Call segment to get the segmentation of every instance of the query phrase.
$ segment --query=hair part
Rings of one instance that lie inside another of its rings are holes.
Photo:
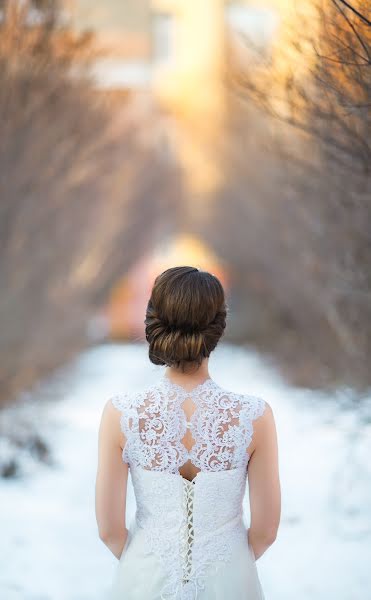
[[[174,366],[184,371],[198,368],[204,358],[208,357],[215,348],[225,330],[227,311],[224,290],[218,278],[210,273],[193,267],[185,266],[169,268],[156,277],[146,311],[145,324],[145,331],[146,339],[149,344],[149,359],[156,365]]]

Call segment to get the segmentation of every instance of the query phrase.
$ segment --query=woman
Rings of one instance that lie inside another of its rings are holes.
[[[226,323],[226,305],[222,285],[215,276],[192,267],[176,267],[167,270],[156,278],[148,305],[145,321],[150,360],[157,365],[166,365],[165,371],[156,383],[136,393],[123,393],[108,400],[103,411],[99,434],[99,453],[96,486],[96,514],[100,537],[119,561],[109,596],[111,600],[256,600],[264,598],[255,562],[275,540],[280,518],[280,491],[276,429],[271,406],[261,398],[237,393],[222,388],[208,373],[208,359],[223,334]],[[136,497],[137,508],[134,526],[127,528],[124,513],[129,468]],[[251,517],[250,526],[247,530],[242,517],[242,503],[248,476]]]

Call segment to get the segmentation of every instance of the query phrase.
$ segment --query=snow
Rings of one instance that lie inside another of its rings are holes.
[[[210,359],[210,374],[221,385],[235,391],[260,395],[272,406],[276,420],[279,442],[282,501],[282,519],[276,543],[256,562],[266,598],[270,600],[363,600],[371,586],[370,554],[371,542],[371,398],[366,398],[359,409],[346,389],[330,394],[291,387],[270,364],[252,350],[221,344]],[[1,511],[0,516],[0,596],[6,600],[103,600],[108,590],[117,561],[99,540],[94,513],[94,491],[97,456],[97,436],[101,412],[108,397],[124,390],[136,390],[156,380],[162,371],[148,362],[145,345],[139,344],[106,345],[88,351],[36,391],[42,399],[28,403],[41,434],[52,446],[52,462],[43,464],[29,458],[22,477],[0,480]],[[129,520],[135,509],[133,492],[130,486],[128,502]],[[25,407],[10,408],[13,421]]]

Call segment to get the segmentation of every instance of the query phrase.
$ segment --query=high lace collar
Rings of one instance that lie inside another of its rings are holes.
[[[178,392],[183,395],[189,396],[193,396],[205,389],[208,389],[212,387],[218,387],[215,381],[210,377],[207,378],[202,382],[193,387],[192,389],[188,390],[181,385],[173,381],[164,373],[159,380],[159,384],[171,390],[174,390]]]

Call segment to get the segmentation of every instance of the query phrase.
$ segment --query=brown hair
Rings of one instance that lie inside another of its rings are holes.
[[[180,266],[167,269],[156,278],[151,293],[147,308],[145,322],[145,330],[146,338],[149,344],[149,357],[152,363],[159,365],[177,366],[183,371],[200,365],[203,358],[208,357],[215,348],[225,329],[227,309],[223,287],[217,277],[207,272],[188,266]]]

